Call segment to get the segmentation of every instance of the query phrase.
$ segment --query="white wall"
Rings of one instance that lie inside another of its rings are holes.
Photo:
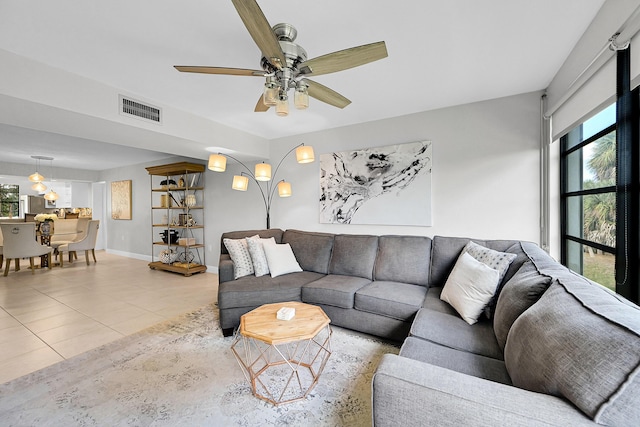
[[[314,146],[317,161],[310,165],[298,165],[293,155],[283,163],[278,178],[292,182],[294,196],[275,200],[272,210],[272,226],[341,233],[447,235],[494,239],[501,238],[539,242],[539,127],[540,92],[535,92],[352,126],[271,141],[271,160],[274,164],[291,148],[300,143]],[[433,143],[433,170],[432,199],[434,226],[428,227],[320,224],[318,220],[319,178],[319,155],[323,153],[410,142],[430,139]],[[225,204],[231,209],[230,216],[243,209],[240,205]],[[235,222],[228,230],[239,228]]]
[[[314,147],[317,161],[303,166],[296,163],[294,152],[284,161],[276,178],[291,181],[294,195],[286,199],[274,198],[271,214],[272,227],[345,233],[433,235],[463,236],[492,239],[518,239],[539,242],[539,228],[539,109],[541,93],[536,92],[357,125],[271,141],[271,161],[273,168],[288,150],[302,142]],[[319,155],[323,153],[410,142],[420,140],[433,140],[434,154],[432,194],[434,225],[430,227],[320,224],[318,220],[319,176]],[[264,204],[255,183],[251,182],[247,193],[231,190],[232,177],[243,169],[230,161],[225,173],[205,172],[205,262],[214,272],[218,262],[221,234],[226,231],[265,228]],[[164,161],[104,171],[100,177],[107,183],[107,194],[110,181],[133,179],[133,221],[112,221],[107,213],[107,248],[115,253],[148,259],[151,253],[151,242],[149,177],[144,167],[152,165],[193,159],[171,158]],[[110,200],[108,195],[106,207],[109,211]]]

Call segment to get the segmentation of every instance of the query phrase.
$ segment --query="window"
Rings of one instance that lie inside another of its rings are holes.
[[[616,105],[613,104],[590,119],[576,127],[561,139],[562,184],[561,201],[563,219],[562,224],[562,262],[573,270],[615,291],[616,213]]]
[[[19,185],[0,184],[0,216],[5,218],[10,217],[18,217],[19,213]]]
[[[640,303],[640,213],[640,87],[631,88],[630,72],[631,66],[629,49],[618,51],[616,58],[616,103],[601,111],[592,118],[581,124],[561,138],[560,168],[561,186],[561,260],[563,264],[635,302]]]

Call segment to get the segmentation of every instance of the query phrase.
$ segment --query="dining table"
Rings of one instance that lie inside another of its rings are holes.
[[[60,232],[56,233],[54,228],[52,228],[52,231],[47,233],[43,233],[38,229],[36,233],[36,239],[40,241],[40,243],[44,245],[51,246],[51,240],[52,236],[77,235],[77,231],[71,232]],[[41,258],[41,267],[43,268],[48,267],[48,256],[44,254]],[[57,256],[58,252],[57,247],[59,245],[53,246],[53,255]],[[54,266],[59,265],[59,262],[52,261]]]

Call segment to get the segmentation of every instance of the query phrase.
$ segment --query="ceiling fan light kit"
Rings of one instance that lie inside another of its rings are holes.
[[[388,56],[384,41],[350,48],[307,60],[307,52],[300,46],[294,42],[297,36],[297,30],[292,24],[280,23],[271,27],[265,16],[255,0],[231,0],[245,26],[262,53],[261,64],[262,70],[199,66],[174,66],[179,72],[262,77],[266,79],[263,91],[255,107],[254,112],[265,112],[271,107],[275,107],[276,115],[283,117],[288,116],[289,112],[288,90],[294,89],[294,107],[301,110],[308,109],[310,97],[338,108],[343,108],[350,104],[350,100],[327,87],[306,78],[306,76],[327,74],[352,68],[382,59]]]

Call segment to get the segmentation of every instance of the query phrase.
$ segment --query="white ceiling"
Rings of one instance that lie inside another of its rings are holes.
[[[114,0],[98,2],[78,0],[0,0],[0,49],[95,80],[135,95],[269,139],[299,134],[532,91],[545,89],[605,0],[407,0],[398,2],[362,0],[257,0],[270,24],[289,22],[299,30],[296,42],[306,50],[310,58],[358,45],[385,40],[390,57],[357,68],[312,78],[353,100],[343,111],[312,99],[308,111],[293,111],[288,118],[277,118],[273,111],[257,113],[252,112],[265,80],[261,78],[178,73],[172,65],[204,65],[259,69],[260,54],[230,0],[193,0],[181,3],[174,0]],[[103,158],[101,169],[112,168],[117,162],[132,162],[150,153],[72,138],[64,138],[2,125],[0,129],[0,160],[21,163],[33,162],[26,154],[41,154],[33,146],[41,138],[54,138],[59,147],[79,143],[92,158]],[[87,161],[79,155],[57,165],[86,169]],[[56,157],[65,157],[62,149]]]

